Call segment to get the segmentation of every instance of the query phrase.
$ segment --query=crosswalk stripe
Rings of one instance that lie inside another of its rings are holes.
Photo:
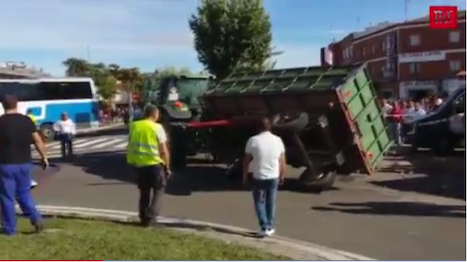
[[[112,139],[112,140],[102,143],[97,144],[89,147],[91,148],[89,149],[94,149],[103,148],[103,147],[111,145],[121,141],[121,139]]]
[[[47,147],[54,148],[60,148],[60,143],[59,141],[56,141],[52,142],[46,145]]]
[[[90,141],[86,139],[85,141],[84,139],[84,143],[79,143],[75,142],[73,145],[74,148],[81,148],[91,145],[101,142],[108,140],[106,139],[108,138],[99,138],[101,139],[90,140]]]
[[[127,147],[128,143],[126,140],[125,142],[115,145],[114,148],[118,149],[122,149]]]
[[[59,143],[55,143],[52,145],[47,145],[47,148],[52,149],[57,149],[61,148],[61,144]]]
[[[110,137],[106,136],[108,137],[79,138],[73,141],[74,153],[79,154],[97,152],[104,150],[111,151],[120,151],[126,148],[127,144],[127,137]],[[53,141],[46,144],[46,148],[48,157],[52,158],[61,157],[61,152],[60,148],[61,144],[60,141]],[[32,156],[35,158],[41,157],[32,145]]]

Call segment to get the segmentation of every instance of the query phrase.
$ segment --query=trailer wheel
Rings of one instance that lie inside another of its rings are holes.
[[[322,174],[318,179],[314,179],[309,181],[301,178],[303,177],[307,177],[306,175],[302,174],[300,177],[300,184],[309,190],[316,191],[323,191],[331,189],[334,184],[336,180],[337,174],[335,171],[330,171]],[[304,173],[307,172],[305,169]]]
[[[299,131],[306,127],[307,126],[309,122],[308,114],[306,113],[298,113],[300,114],[292,115],[277,114],[273,117],[272,122],[273,127],[275,130],[284,131]]]

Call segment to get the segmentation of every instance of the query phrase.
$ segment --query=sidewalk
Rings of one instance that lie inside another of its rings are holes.
[[[186,219],[166,218],[162,218],[161,222],[168,228],[192,234],[196,234],[206,237],[219,239],[228,243],[233,243],[259,249],[270,253],[289,257],[294,260],[376,260],[368,257],[358,255],[313,244],[281,237],[259,238],[252,232],[242,228]],[[39,206],[41,213],[46,215],[81,218],[86,219],[100,219],[118,222],[131,223],[137,221],[137,214],[133,212],[72,207],[46,206]]]

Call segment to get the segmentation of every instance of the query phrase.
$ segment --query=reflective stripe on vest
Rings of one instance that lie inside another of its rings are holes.
[[[127,163],[136,166],[144,166],[155,165],[163,163],[163,162],[159,155],[159,145],[156,132],[158,124],[153,122],[149,120],[141,120],[133,122],[130,126],[130,130],[128,146],[127,151]]]

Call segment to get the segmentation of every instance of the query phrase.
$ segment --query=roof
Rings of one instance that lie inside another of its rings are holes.
[[[337,42],[341,42],[348,37],[353,37],[354,39],[355,40],[369,36],[386,30],[400,26],[407,25],[416,24],[420,24],[425,23],[429,21],[429,15],[428,15],[421,17],[402,22],[391,22],[387,21],[376,24],[376,25],[365,28],[363,31],[355,32],[353,32],[349,34],[345,37]],[[466,17],[466,10],[459,10],[458,13],[457,19],[465,19]]]

